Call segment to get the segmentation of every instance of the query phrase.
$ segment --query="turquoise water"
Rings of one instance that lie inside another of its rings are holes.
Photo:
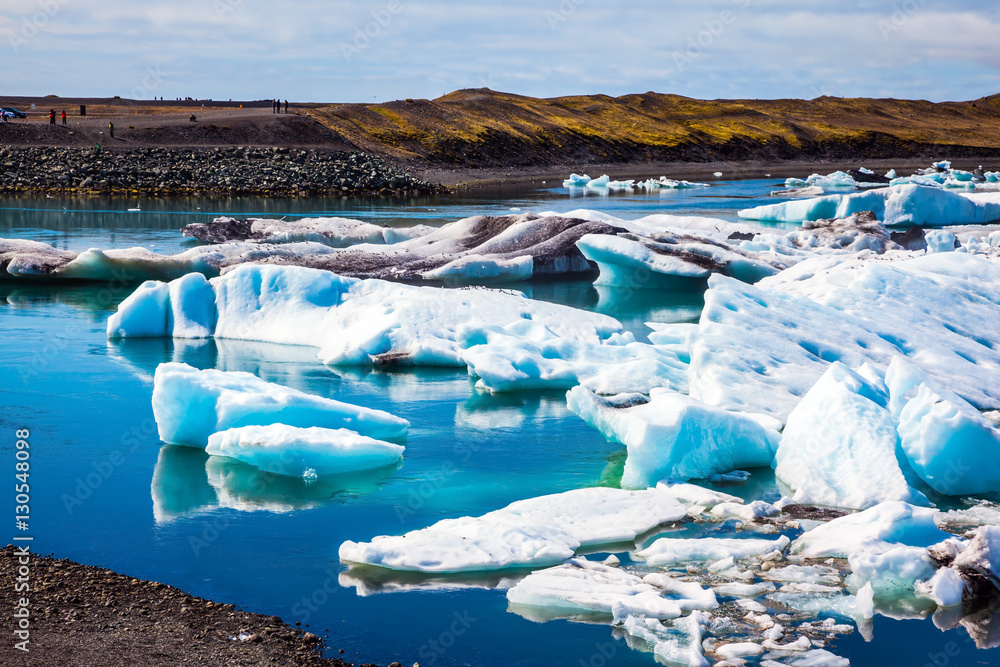
[[[531,392],[494,396],[478,393],[463,370],[385,371],[327,369],[308,348],[224,341],[195,342],[150,340],[108,343],[104,321],[128,292],[99,286],[62,288],[0,284],[0,433],[0,454],[13,465],[13,430],[32,430],[32,531],[35,550],[106,567],[303,624],[353,661],[431,665],[652,665],[653,657],[628,648],[607,626],[555,621],[539,624],[509,612],[498,578],[415,588],[413,579],[347,579],[336,557],[340,543],[421,528],[444,518],[483,513],[522,498],[619,481],[624,452],[565,410],[564,392]],[[152,371],[165,361],[183,361],[200,368],[249,371],[265,379],[316,394],[388,410],[413,422],[400,469],[313,484],[263,474],[248,466],[158,442],[150,404]],[[142,213],[124,212],[135,203],[122,200],[7,199],[0,201],[0,236],[45,240],[69,248],[152,245],[168,253],[185,246],[175,229],[215,214],[342,215],[388,224],[437,223],[486,212],[596,208],[630,218],[662,211],[734,218],[734,210],[766,201],[771,180],[742,182],[668,195],[570,198],[562,189],[394,202],[352,201],[170,200],[142,201]],[[929,622],[875,618],[875,642],[866,645],[858,635],[842,636],[831,649],[858,665],[931,665],[941,653],[954,665],[1000,662],[998,651],[975,651],[963,630],[940,632]],[[699,297],[668,298],[593,286],[576,280],[516,286],[537,298],[613,314],[643,338],[645,321],[692,321],[699,315]],[[755,470],[752,484],[728,490],[752,497],[778,497],[768,470]]]

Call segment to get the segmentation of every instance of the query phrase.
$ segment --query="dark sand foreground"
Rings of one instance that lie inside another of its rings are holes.
[[[322,657],[320,637],[286,624],[278,617],[238,611],[232,604],[222,604],[191,596],[175,588],[63,559],[31,555],[29,566],[30,592],[15,592],[19,566],[14,546],[0,548],[0,588],[3,592],[4,639],[0,644],[0,665],[43,667],[61,665],[115,667],[159,667],[182,664],[218,667],[272,665],[331,667],[351,667],[353,663]],[[17,621],[13,616],[17,599],[28,596],[30,616],[28,653],[15,649]]]

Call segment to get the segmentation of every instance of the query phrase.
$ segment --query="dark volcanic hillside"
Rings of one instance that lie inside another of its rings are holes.
[[[974,101],[938,103],[887,99],[852,99],[823,97],[812,100],[733,100],[701,101],[674,95],[650,93],[612,97],[601,95],[539,99],[481,89],[460,90],[435,100],[409,100],[378,104],[344,104],[312,108],[309,113],[361,149],[383,153],[403,160],[480,167],[583,163],[748,160],[968,157],[1000,156],[1000,95]]]

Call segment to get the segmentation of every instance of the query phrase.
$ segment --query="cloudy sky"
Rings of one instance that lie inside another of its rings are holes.
[[[995,0],[823,0],[672,0],[613,2],[593,0],[507,0],[503,2],[452,0],[259,1],[255,0],[0,0],[0,94],[27,95],[230,98],[239,99],[287,98],[298,101],[364,101],[435,97],[459,88],[482,87],[542,97],[595,93],[668,92],[702,98],[811,98],[822,95],[966,100],[1000,92],[1000,3]]]

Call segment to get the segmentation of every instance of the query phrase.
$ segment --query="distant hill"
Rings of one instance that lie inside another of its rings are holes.
[[[690,162],[813,159],[840,160],[892,158],[1000,157],[1000,95],[967,102],[933,103],[926,101],[821,97],[813,100],[701,100],[653,92],[615,97],[596,95],[540,99],[482,89],[466,89],[433,100],[415,99],[376,104],[309,105],[308,113],[358,147],[411,162],[472,167],[535,166],[547,164],[686,161]]]

